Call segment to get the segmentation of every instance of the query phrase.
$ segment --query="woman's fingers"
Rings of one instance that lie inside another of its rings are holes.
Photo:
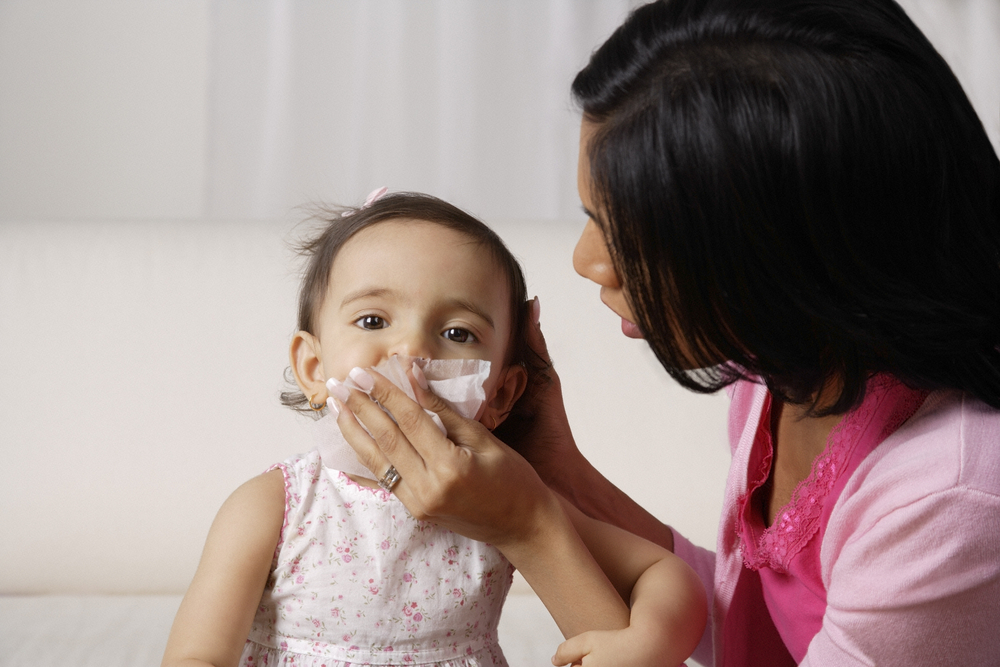
[[[412,447],[429,466],[454,460],[456,443],[463,442],[462,437],[468,433],[468,426],[477,424],[459,415],[442,399],[425,387],[426,383],[418,366],[413,366],[419,370],[415,375],[410,370],[410,375],[414,380],[411,385],[420,403],[414,402],[401,390],[377,372],[369,373],[373,381],[369,395],[389,412],[395,420],[399,434],[386,433],[384,439],[373,433],[384,453],[392,460],[394,451],[401,446]],[[428,414],[428,410],[437,415],[447,432],[447,437]]]
[[[393,463],[384,454],[378,444],[361,425],[345,403],[338,419],[338,423],[345,438],[355,450],[361,463],[371,470],[376,480],[381,480]],[[426,520],[430,518],[416,498],[412,488],[420,486],[420,478],[423,473],[423,461],[404,458],[408,463],[400,462],[396,469],[400,478],[390,490],[407,508],[413,517],[419,520]],[[366,401],[375,405],[363,394],[355,399],[359,401]]]
[[[382,403],[378,397],[390,395],[386,385],[401,396],[414,408],[422,413],[418,406],[387,380],[376,373],[372,372],[367,374],[372,380],[371,398],[361,391],[349,390],[342,385],[336,388],[333,393],[345,408],[337,419],[345,438],[355,450],[363,464],[381,477],[390,462],[404,476],[424,473],[425,467],[423,459],[402,433],[393,418],[399,419],[394,412],[391,417],[372,398]],[[424,413],[424,417],[438,438],[442,438],[440,431]],[[398,404],[398,400],[389,402]],[[392,407],[386,406],[392,412]]]
[[[421,369],[417,364],[413,364],[409,374],[413,380],[412,385],[419,405],[425,410],[434,413],[446,430],[448,437],[456,446],[474,449],[482,442],[482,438],[476,437],[488,432],[483,426],[474,420],[467,419],[457,412],[443,399],[429,390],[426,380]],[[434,452],[423,452],[424,457],[432,456]]]
[[[533,352],[546,366],[545,371],[537,372],[520,400],[529,402],[533,415],[528,427],[506,442],[530,462],[538,473],[551,487],[566,493],[572,490],[559,488],[564,477],[566,461],[579,457],[568,421],[563,401],[560,380],[552,365],[538,318],[538,301],[537,296],[531,304],[532,310],[531,324],[527,328],[527,340]]]
[[[339,422],[344,436],[375,475],[381,476],[391,463],[403,478],[393,492],[405,504],[413,516],[419,519],[436,519],[443,509],[451,505],[458,480],[465,479],[474,463],[471,448],[458,446],[444,434],[422,405],[416,403],[385,377],[371,369],[354,369],[350,374],[355,383],[368,392],[348,391],[346,387],[334,387],[334,393],[345,399],[343,417]],[[426,384],[421,373],[412,385],[428,409],[433,411],[455,437],[466,432],[469,424],[479,425],[464,419],[450,408],[447,403],[419,384]]]
[[[426,458],[444,443],[448,442],[447,451],[452,445],[420,404],[413,401],[401,390],[377,372],[371,372],[374,379],[374,385],[370,393],[371,398],[379,403],[392,414],[400,431],[409,445],[415,448],[421,456]],[[441,404],[435,412],[451,412],[443,400],[431,394],[436,402]],[[384,443],[380,441],[380,445],[392,445],[395,443]],[[383,450],[391,456],[390,452],[383,446]]]
[[[546,343],[540,325],[540,301],[536,295],[530,304],[531,312],[531,326],[527,327],[527,341],[532,351],[550,367],[552,366]]]
[[[380,479],[391,464],[376,442],[360,424],[355,416],[347,406],[347,403],[341,403],[337,419],[338,425],[344,437],[355,451],[358,461],[370,470],[375,479]]]
[[[415,518],[430,521],[471,538],[498,546],[521,541],[538,533],[538,522],[551,508],[552,496],[527,462],[497,440],[478,422],[462,418],[441,399],[420,385],[417,373],[412,384],[420,405],[376,371],[355,369],[350,377],[368,393],[334,385],[330,392],[343,406],[338,422],[345,437],[367,466],[374,466],[380,461],[379,453],[396,468],[402,477],[394,492]],[[425,409],[437,415],[449,430],[446,438]],[[384,474],[384,466],[373,468],[376,475]]]

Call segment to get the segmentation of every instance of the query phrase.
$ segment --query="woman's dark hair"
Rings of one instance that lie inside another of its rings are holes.
[[[488,252],[508,283],[510,298],[511,336],[505,361],[507,365],[522,365],[528,373],[530,385],[545,368],[527,344],[528,309],[525,278],[517,260],[496,233],[482,222],[451,204],[430,195],[409,192],[391,193],[362,208],[323,208],[314,217],[323,224],[318,233],[297,245],[298,253],[307,259],[299,293],[298,316],[298,330],[316,334],[317,319],[329,285],[330,275],[335,259],[345,243],[361,230],[388,220],[396,222],[408,220],[433,223],[463,234]],[[307,398],[297,389],[280,393],[282,404],[304,413],[311,413]],[[507,420],[495,431],[499,434],[506,423],[526,414],[526,409],[515,406]],[[294,379],[289,368],[284,375],[293,386]]]
[[[573,82],[573,95],[594,131],[586,148],[598,217],[638,324],[666,371],[687,388],[710,393],[738,379],[761,379],[783,400],[811,405],[813,415],[843,413],[860,402],[870,375],[885,372],[918,389],[953,388],[967,391],[996,408],[1000,404],[1000,164],[981,123],[949,67],[897,4],[889,0],[670,0],[641,6],[594,54]],[[830,381],[843,387],[834,405],[818,406],[815,396]]]

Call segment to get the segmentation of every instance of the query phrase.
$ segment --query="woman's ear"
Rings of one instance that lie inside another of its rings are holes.
[[[503,423],[516,402],[524,392],[527,384],[527,372],[520,364],[513,364],[504,369],[496,387],[493,398],[488,402],[479,421],[491,430]]]
[[[298,386],[310,403],[325,404],[328,394],[326,387],[322,359],[322,353],[318,339],[313,335],[305,331],[299,331],[294,335],[290,345],[290,365]]]

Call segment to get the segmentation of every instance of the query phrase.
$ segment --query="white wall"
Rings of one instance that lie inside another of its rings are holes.
[[[593,286],[571,273],[570,254],[582,222],[574,189],[577,121],[568,101],[568,83],[587,55],[621,19],[630,2],[609,0],[300,2],[241,3],[234,0],[99,0],[2,0],[0,8],[0,467],[0,592],[168,592],[184,590],[212,517],[230,490],[271,463],[307,446],[300,419],[276,404],[294,320],[295,261],[285,245],[299,216],[293,205],[318,198],[355,202],[376,185],[427,190],[462,204],[494,225],[524,262],[531,292],[542,297],[542,323],[564,381],[568,408],[582,450],[621,488],[704,546],[712,546],[728,455],[723,439],[726,398],[691,395],[670,382],[642,343],[624,339]],[[908,0],[907,6],[954,64],[996,141],[1000,133],[1000,4],[993,0]]]

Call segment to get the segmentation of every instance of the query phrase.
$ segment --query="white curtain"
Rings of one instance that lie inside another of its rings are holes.
[[[563,219],[578,215],[575,174],[578,117],[570,102],[569,84],[590,53],[621,21],[634,3],[621,0],[433,0],[319,1],[273,0],[265,4],[223,0],[213,3],[210,156],[207,212],[210,216],[268,217],[284,215],[297,204],[324,199],[353,204],[377,186],[432,192],[489,219]],[[978,108],[995,144],[1000,146],[1000,0],[903,0],[903,5],[951,63]]]
[[[539,219],[578,216],[579,205],[575,189],[578,118],[569,98],[570,81],[595,49],[625,17],[631,4],[623,0],[478,0],[274,1],[262,3],[221,0],[212,6],[212,115],[208,202],[209,216],[267,217],[284,215],[294,205],[322,199],[354,204],[377,186],[431,192],[490,219]]]
[[[491,220],[580,219],[575,184],[578,118],[568,95],[572,78],[638,0],[142,0],[0,0],[0,220],[278,218],[295,217],[294,206],[320,199],[354,204],[376,186],[429,191]],[[995,145],[1000,146],[1000,0],[901,0],[904,6],[952,65],[977,108]]]
[[[1000,153],[1000,0],[897,0],[951,66],[977,111],[996,150]]]

